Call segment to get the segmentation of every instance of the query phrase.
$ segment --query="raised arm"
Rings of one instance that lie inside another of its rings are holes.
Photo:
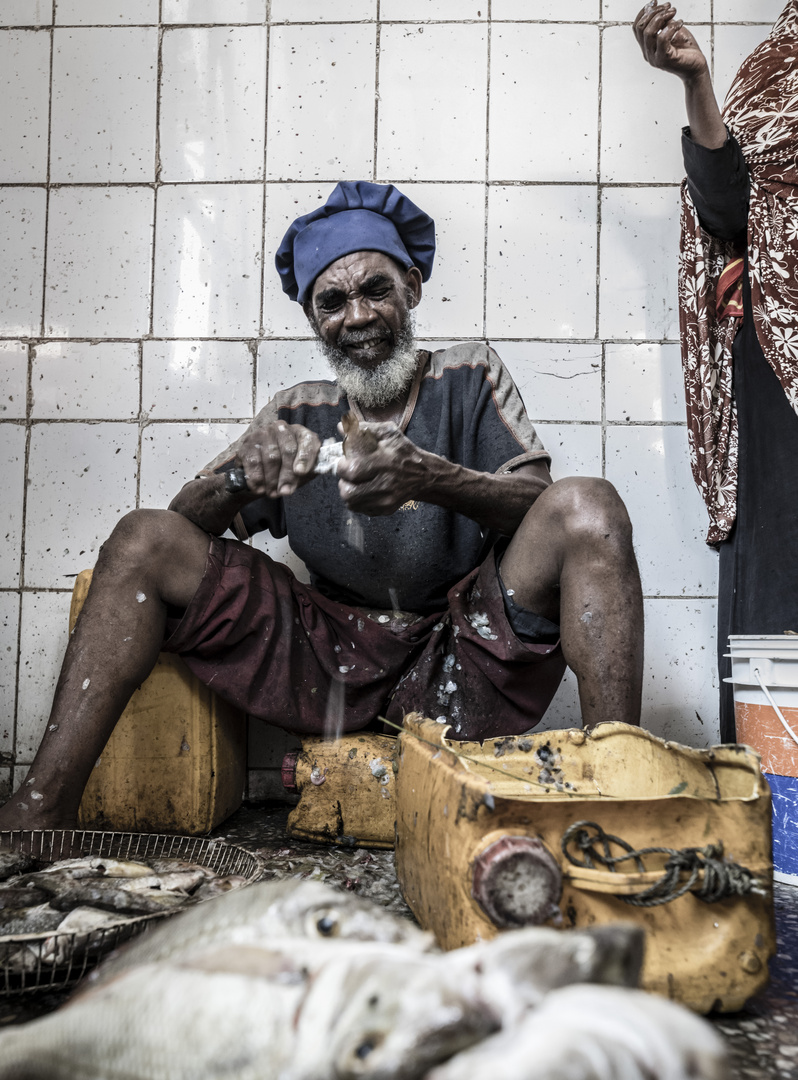
[[[374,432],[378,447],[367,454],[344,458],[338,463],[339,492],[351,510],[373,516],[391,515],[408,500],[428,502],[460,513],[481,525],[507,535],[513,535],[529,508],[551,482],[547,465],[541,461],[531,461],[508,473],[485,473],[466,468],[415,446],[392,422],[361,425]]]
[[[186,483],[168,508],[181,514],[208,532],[219,536],[230,527],[235,517],[246,504],[263,497],[274,498],[289,496],[312,478],[320,444],[318,435],[299,425],[290,425],[280,420],[262,425],[253,425],[231,449],[228,466],[243,468],[247,483],[246,490],[232,493],[225,488],[225,472],[215,472]]]
[[[676,10],[670,2],[661,4],[653,0],[640,11],[633,24],[633,31],[646,61],[653,67],[677,75],[684,84],[687,115],[692,140],[705,148],[714,149],[722,147],[728,138],[714,92],[707,61],[694,36],[681,20],[676,19]]]
[[[682,148],[689,192],[702,226],[714,236],[724,240],[735,240],[745,232],[748,212],[749,178],[747,166],[740,147],[725,127],[713,90],[706,58],[689,30],[676,17],[676,9],[670,4],[649,3],[638,15],[633,25],[633,30],[646,60],[652,66],[679,76],[683,80],[689,127],[683,133]]]

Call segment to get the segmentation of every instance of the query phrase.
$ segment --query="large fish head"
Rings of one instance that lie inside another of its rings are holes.
[[[631,923],[619,923],[596,928],[560,931],[545,927],[534,927],[504,932],[494,939],[455,951],[451,956],[461,965],[478,966],[485,976],[499,975],[513,987],[513,993],[526,998],[529,1004],[552,989],[572,984],[585,982],[637,987],[643,959],[644,931]]]
[[[387,957],[352,970],[347,982],[345,1004],[336,1022],[330,1047],[335,1080],[414,1080],[425,1075],[431,1067],[479,1041],[500,1028],[500,1019],[480,1000],[477,981],[466,979],[446,966],[445,957],[413,958],[404,961]]]
[[[411,922],[351,893],[335,890],[319,882],[303,881],[300,886],[279,899],[279,913],[287,935],[311,938],[371,941],[408,945],[415,951],[426,951],[434,947],[434,935],[421,930]]]

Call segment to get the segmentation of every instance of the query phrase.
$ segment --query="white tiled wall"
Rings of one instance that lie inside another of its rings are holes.
[[[628,26],[643,0],[3,0],[0,16],[0,447],[5,474],[0,579],[0,790],[13,781],[36,746],[64,645],[73,574],[95,561],[97,549],[118,516],[132,506],[163,506],[195,469],[218,451],[275,389],[324,369],[300,309],[282,297],[273,268],[273,252],[289,220],[318,204],[341,178],[397,182],[438,220],[439,256],[419,314],[419,332],[428,343],[488,337],[510,366],[554,459],[553,474],[596,473],[611,478],[625,497],[633,520],[646,598],[647,632],[644,722],[663,735],[705,744],[718,736],[714,666],[715,558],[701,543],[706,521],[688,469],[678,351],[675,287],[682,94],[678,82],[643,65]],[[718,89],[724,93],[739,61],[765,35],[783,0],[684,0],[679,9],[713,57]],[[258,724],[252,731],[250,764],[256,769],[277,764],[282,747]],[[569,724],[577,710],[573,679],[566,680],[547,722]],[[252,775],[252,792],[269,790],[263,772]]]

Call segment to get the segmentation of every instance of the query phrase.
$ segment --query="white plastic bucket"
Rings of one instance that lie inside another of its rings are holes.
[[[773,812],[773,859],[775,880],[798,884],[798,635],[732,635],[729,640],[732,676],[723,681],[733,683],[737,742],[751,746],[762,757],[762,768],[771,788]]]

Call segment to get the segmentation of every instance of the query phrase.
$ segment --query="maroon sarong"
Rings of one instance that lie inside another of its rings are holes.
[[[472,739],[522,733],[536,726],[560,683],[566,665],[559,644],[526,644],[517,638],[509,625],[492,554],[448,593],[449,609],[413,620],[374,613],[328,599],[261,552],[237,541],[212,538],[203,580],[181,620],[168,620],[164,650],[180,654],[192,672],[221,696],[253,716],[297,733],[330,733],[363,729],[381,716],[400,723],[405,712],[416,710],[451,724],[451,738]]]

